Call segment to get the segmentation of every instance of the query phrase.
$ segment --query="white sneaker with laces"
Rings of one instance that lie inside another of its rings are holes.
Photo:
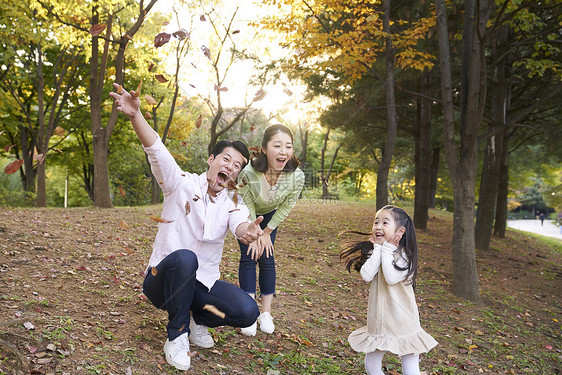
[[[257,331],[257,322],[254,322],[251,326],[243,328],[241,328],[242,335],[243,334],[247,336],[255,336]]]
[[[270,334],[273,333],[275,328],[271,314],[268,312],[264,312],[259,315],[257,321],[260,325],[260,329],[262,332]]]
[[[190,368],[190,364],[191,358],[189,354],[189,340],[187,334],[182,334],[175,339],[171,341],[167,340],[164,346],[164,351],[166,360],[168,364],[174,367],[179,370],[187,370]]]
[[[210,348],[214,346],[214,341],[209,332],[207,327],[203,325],[196,324],[193,318],[191,318],[189,327],[190,329],[189,340],[195,345],[204,348]]]

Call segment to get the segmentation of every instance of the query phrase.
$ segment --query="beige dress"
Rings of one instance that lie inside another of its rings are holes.
[[[407,263],[405,256],[394,246],[386,242],[382,245],[374,245],[373,253],[361,268],[361,274],[364,280],[371,283],[369,295],[367,325],[352,332],[347,340],[355,351],[367,353],[377,350],[390,352],[402,356],[408,354],[418,354],[427,352],[437,344],[436,340],[421,328],[418,310],[412,284],[403,280],[408,271],[401,271],[394,268],[393,261],[403,268]]]

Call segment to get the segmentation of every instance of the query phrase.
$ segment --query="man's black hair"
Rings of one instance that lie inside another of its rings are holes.
[[[245,160],[242,166],[243,169],[245,167],[250,156],[250,152],[244,142],[238,140],[234,141],[226,140],[222,140],[216,143],[211,152],[210,155],[216,156],[222,153],[225,148],[230,147],[234,148],[237,151],[243,156]]]

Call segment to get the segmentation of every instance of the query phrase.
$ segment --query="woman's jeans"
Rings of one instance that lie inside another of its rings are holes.
[[[270,295],[275,293],[276,273],[273,253],[267,258],[265,249],[257,262],[251,258],[251,254],[247,256],[248,246],[239,241],[241,256],[239,266],[239,283],[241,289],[248,293],[256,294],[256,264],[259,264],[259,281],[260,293],[263,295]],[[263,215],[264,219],[260,224],[261,228],[264,229],[275,213],[275,210],[267,214]],[[271,234],[271,243],[275,243],[277,228]]]
[[[185,332],[189,333],[190,311],[196,323],[210,327],[227,325],[235,327],[246,327],[252,325],[256,320],[259,314],[259,309],[256,302],[244,291],[233,284],[218,279],[210,290],[200,282],[196,280],[196,273],[198,266],[197,256],[190,250],[181,249],[173,252],[166,257],[155,268],[149,268],[143,284],[143,292],[156,307],[167,311],[169,320],[167,330],[169,341],[173,340]],[[221,317],[210,311],[202,309],[206,305],[212,305],[226,316]]]

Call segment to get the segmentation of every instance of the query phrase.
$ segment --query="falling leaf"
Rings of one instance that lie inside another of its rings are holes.
[[[195,195],[193,199],[194,203],[195,202],[200,199],[202,199],[197,195]]]
[[[148,69],[148,72],[151,72],[154,66],[154,63],[151,63]]]
[[[182,28],[172,34],[175,37],[180,40],[182,40],[188,38],[189,38],[189,33],[184,29]]]
[[[189,201],[186,201],[185,207],[186,217],[190,212],[190,205]]]
[[[211,52],[204,44],[203,46],[202,44],[201,49],[206,57],[210,60],[211,60]]]
[[[11,149],[12,148],[17,145],[15,144],[11,144],[13,145],[6,145],[4,148],[5,152],[7,152],[8,153]]]
[[[213,305],[205,304],[202,309],[210,312],[223,319],[226,317],[226,314],[218,309]]]
[[[106,25],[104,24],[95,24],[97,25],[92,25],[89,30],[90,34],[93,36],[99,36],[103,31],[106,27]]]
[[[188,85],[194,88],[196,88],[196,86],[192,84],[190,84]]]
[[[157,270],[154,266],[153,268],[152,266],[151,271],[152,276],[157,276]]]
[[[196,127],[196,128],[200,128],[200,127],[202,123],[202,115],[199,115],[195,123]]]
[[[157,103],[155,99],[150,95],[145,93],[144,98],[149,105],[157,105]]]
[[[235,30],[231,33],[233,34],[237,34],[241,31],[239,30]]]
[[[168,79],[166,78],[161,74],[157,74],[156,76],[155,74],[155,78],[161,83],[165,83],[168,82]]]
[[[293,92],[292,91],[288,89],[284,89],[283,92],[284,93],[288,96],[292,96],[293,94]]]
[[[259,101],[263,99],[266,96],[267,92],[265,90],[261,89],[259,89],[256,93],[254,98],[253,101]]]
[[[158,48],[170,41],[171,34],[163,32],[158,34],[157,35],[154,40],[154,44],[155,48]]]
[[[150,218],[155,221],[161,223],[169,223],[173,222],[173,220],[169,220],[159,217],[155,216],[151,216]]]
[[[121,185],[119,185],[119,187],[120,193],[123,198],[125,198],[125,193]]]
[[[24,161],[23,159],[18,159],[11,163],[6,166],[4,170],[5,174],[9,175],[14,173],[20,168]]]
[[[201,15],[200,17],[200,21],[201,21],[205,22],[206,20],[205,15]]]
[[[254,125],[253,127],[252,125],[249,129],[250,132],[254,131],[255,129]]]
[[[63,136],[65,133],[65,129],[59,126],[58,126],[54,129],[53,133],[54,135],[59,136]]]
[[[149,120],[153,118],[152,114],[148,111],[146,111],[145,114],[145,118]]]
[[[143,83],[142,79],[141,79],[137,87],[136,92],[135,90],[132,94],[132,96],[136,98],[140,96],[141,92],[142,85]]]
[[[33,157],[33,159],[38,161],[38,164],[40,164],[44,161],[45,157],[45,155],[41,153],[42,154],[35,154]]]

